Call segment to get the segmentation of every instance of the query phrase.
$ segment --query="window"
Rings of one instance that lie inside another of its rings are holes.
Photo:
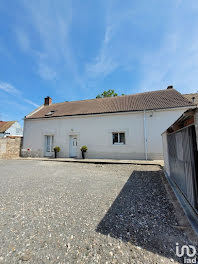
[[[52,136],[47,135],[46,137],[45,135],[45,140],[46,152],[52,152],[53,150],[53,145],[54,137]]]
[[[113,140],[113,144],[125,144],[125,133],[121,132],[123,133],[112,133]]]

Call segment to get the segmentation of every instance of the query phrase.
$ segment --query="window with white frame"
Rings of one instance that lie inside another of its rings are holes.
[[[46,135],[45,138],[45,151],[48,152],[52,152],[53,150],[54,136],[50,135]]]
[[[125,144],[125,133],[123,132],[113,132],[112,135],[112,140],[114,145],[119,144]]]

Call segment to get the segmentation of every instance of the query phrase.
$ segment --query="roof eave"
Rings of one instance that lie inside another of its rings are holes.
[[[184,106],[171,107],[163,108],[154,108],[138,110],[134,110],[120,111],[108,112],[92,113],[77,114],[67,115],[62,115],[50,116],[34,117],[25,117],[24,120],[27,119],[27,120],[34,119],[46,119],[55,118],[64,117],[81,116],[94,115],[107,114],[124,113],[140,112],[149,111],[161,110],[174,109],[181,108],[196,107],[195,103],[190,105]]]

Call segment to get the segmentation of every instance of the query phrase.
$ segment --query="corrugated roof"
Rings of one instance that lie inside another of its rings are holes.
[[[190,94],[184,94],[182,95],[190,101],[190,102],[194,102],[194,104],[198,105],[198,93],[192,93]]]
[[[28,119],[35,118],[46,118],[64,116],[84,115],[93,114],[111,113],[149,110],[162,109],[182,107],[195,106],[194,104],[187,99],[174,89],[165,89],[167,90],[162,90],[142,93],[130,95],[111,97],[96,99],[77,101],[66,102],[53,104],[45,106],[38,111],[27,116]]]
[[[16,121],[0,121],[0,133],[3,133],[11,127]]]

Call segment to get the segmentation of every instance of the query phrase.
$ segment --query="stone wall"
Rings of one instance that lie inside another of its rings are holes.
[[[0,158],[3,159],[9,159],[16,158],[20,157],[22,141],[22,138],[20,137],[8,137],[4,138],[0,138]]]

